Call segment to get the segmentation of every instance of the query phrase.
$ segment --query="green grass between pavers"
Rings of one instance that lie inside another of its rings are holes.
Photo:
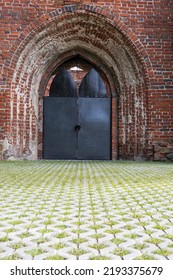
[[[0,258],[0,260],[20,260],[21,259],[17,254],[13,254],[11,255],[6,257]]]
[[[34,249],[26,251],[25,252],[33,257],[34,257],[41,254],[45,253],[46,251],[40,248],[35,248],[37,249]]]
[[[10,245],[10,247],[16,250],[20,248],[22,248],[26,247],[26,243],[20,242],[16,243],[14,243]]]
[[[1,238],[0,239],[0,244],[2,242],[6,242],[10,241],[10,239],[7,235]]]
[[[13,228],[7,228],[9,229],[5,229],[4,232],[8,233],[15,232],[17,230]],[[1,226],[1,228],[2,228],[2,227]]]
[[[163,239],[157,238],[149,238],[151,239],[147,239],[146,242],[147,242],[157,245],[164,241]]]
[[[81,255],[89,253],[88,252],[88,251],[76,248],[77,249],[73,249],[68,252],[69,253],[76,256],[77,257],[81,256]]]
[[[45,260],[65,260],[65,258],[61,256],[57,255],[52,255],[54,256],[50,256],[44,259]]]
[[[81,238],[77,238],[69,241],[73,242],[71,243],[79,244],[89,241],[87,239]]]
[[[43,237],[40,238],[32,240],[38,244],[38,245],[44,243],[48,242],[49,240],[50,242],[50,239]]]
[[[111,260],[111,258],[105,256],[99,255],[100,256],[96,256],[90,257],[90,260]]]
[[[118,248],[114,250],[113,253],[114,255],[118,255],[118,256],[122,257],[130,253],[131,252],[125,249],[119,248]]]
[[[166,249],[160,249],[156,250],[152,253],[156,254],[166,257],[167,257],[172,254],[173,254],[173,252]]]
[[[172,241],[173,241],[173,234],[163,234],[165,235],[161,235],[161,237],[169,239]]]
[[[111,242],[114,244],[118,245],[125,242],[125,239],[116,238],[112,238],[114,239],[111,239]]]
[[[133,246],[133,247],[138,250],[142,250],[148,247],[147,246],[146,244],[138,243]]]
[[[62,232],[58,234],[55,236],[55,237],[59,239],[61,239],[65,238],[69,236],[66,232]]]
[[[0,165],[1,190],[0,203],[0,220],[1,232],[0,243],[8,245],[15,250],[25,247],[26,242],[32,242],[36,247],[44,245],[58,251],[54,254],[50,253],[46,259],[65,259],[61,255],[61,250],[68,248],[68,254],[78,259],[87,253],[89,259],[110,259],[100,252],[106,248],[110,253],[122,258],[134,248],[140,252],[136,258],[141,259],[157,258],[161,255],[168,259],[172,252],[173,235],[166,233],[171,231],[173,224],[170,218],[173,214],[172,202],[173,198],[173,164],[169,163],[137,162],[89,161],[20,161],[10,162],[2,161]],[[147,248],[152,244],[157,246],[166,240],[171,242],[167,248],[155,250],[147,255]],[[39,251],[27,250],[33,258],[45,251],[39,247]],[[121,249],[111,250],[114,245],[120,245]],[[17,253],[5,258],[18,258]],[[98,256],[93,254],[93,250],[99,251]],[[69,248],[72,243],[77,248]],[[125,246],[131,240],[132,245]],[[144,233],[146,238],[142,239]],[[153,237],[155,233],[157,238]],[[17,243],[15,238],[19,239]]]
[[[63,248],[67,246],[63,243],[57,243],[50,246],[53,247],[51,248],[58,250]]]
[[[158,259],[150,255],[144,254],[143,254],[140,256],[135,258],[135,260],[155,260]]]
[[[92,248],[94,249],[99,250],[100,250],[105,248],[109,246],[108,245],[101,243],[98,243],[88,246]]]

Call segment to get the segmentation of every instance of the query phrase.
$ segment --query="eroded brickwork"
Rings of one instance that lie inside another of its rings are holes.
[[[16,158],[37,159],[41,154],[42,138],[41,133],[43,128],[42,115],[42,98],[45,94],[47,86],[56,69],[61,65],[79,56],[98,69],[108,85],[112,98],[112,158],[129,159],[150,159],[161,160],[170,159],[173,151],[173,76],[172,67],[173,49],[172,44],[173,18],[173,0],[147,0],[87,1],[17,0],[12,2],[7,0],[0,0],[0,66],[1,70],[0,83],[1,88],[0,95],[0,159],[12,159]]]

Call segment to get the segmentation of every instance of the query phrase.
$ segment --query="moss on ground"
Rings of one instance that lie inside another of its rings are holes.
[[[0,242],[4,247],[8,245],[13,251],[9,257],[8,252],[4,258],[4,248],[0,253],[0,258],[11,259],[16,259],[20,258],[18,254],[21,248],[27,247],[27,254],[33,257],[45,253],[49,255],[45,259],[64,259],[62,252],[63,248],[73,258],[80,259],[87,254],[88,259],[109,259],[109,255],[103,253],[108,251],[113,258],[123,257],[137,249],[138,255],[132,259],[159,259],[159,255],[169,259],[173,252],[173,236],[171,232],[173,225],[171,219],[173,212],[172,202],[173,198],[173,165],[168,163],[118,161],[13,161],[1,161],[0,166],[1,189],[0,204],[0,223],[1,231]],[[147,249],[153,245],[159,248],[147,254]],[[159,244],[165,241],[169,243],[167,248],[160,248]],[[37,249],[28,250],[28,244],[34,245]],[[50,251],[55,249],[55,255]]]

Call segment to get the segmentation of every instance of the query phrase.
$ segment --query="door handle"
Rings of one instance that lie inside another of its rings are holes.
[[[76,124],[74,128],[76,132],[79,132],[80,128],[81,130],[81,125],[80,124]]]

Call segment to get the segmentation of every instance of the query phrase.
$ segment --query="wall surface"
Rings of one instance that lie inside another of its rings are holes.
[[[70,60],[74,60],[78,57],[86,61],[98,70],[109,86],[112,97],[112,158],[128,159],[173,160],[173,13],[173,0],[131,0],[101,1],[93,0],[89,1],[25,0],[0,0],[0,121],[0,159],[36,159],[41,156],[43,123],[42,118],[43,98],[50,79],[60,65]]]

